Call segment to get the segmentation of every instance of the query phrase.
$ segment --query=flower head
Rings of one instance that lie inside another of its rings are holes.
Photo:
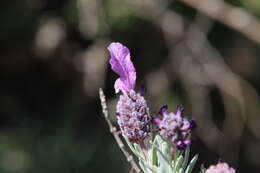
[[[109,62],[110,62],[112,69],[115,72],[119,75],[119,77],[116,81],[114,86],[115,90],[116,94],[117,93],[120,91],[125,94],[131,90],[135,88],[136,74],[136,72],[132,62],[131,61],[130,57],[130,53],[127,47],[123,46],[121,43],[117,43],[113,42],[108,47],[109,52],[111,57]]]
[[[216,165],[212,165],[207,169],[205,173],[236,173],[235,169],[231,168],[233,167],[228,167],[230,166],[226,163],[222,162],[223,163],[219,163]]]
[[[127,95],[125,94],[120,95],[120,98],[117,104],[116,111],[119,126],[121,130],[123,135],[128,138],[131,142],[139,143],[141,142],[151,134],[151,122],[152,118],[149,113],[149,108],[148,108],[145,100],[140,94],[135,92],[134,90],[130,90]]]
[[[135,88],[136,72],[132,62],[130,58],[130,53],[127,47],[124,46],[120,43],[111,43],[108,47],[111,57],[109,62],[110,62],[112,70],[118,74],[119,76],[114,85],[117,94],[120,90],[123,94],[120,97],[117,106],[116,111],[118,123],[123,135],[131,141],[131,142],[140,143],[147,137],[151,134],[151,122],[152,118],[149,113],[149,109],[144,98],[142,97],[140,93],[136,93],[133,89]]]
[[[173,145],[179,149],[184,149],[188,146],[193,142],[189,139],[190,133],[190,132],[195,126],[195,121],[193,120],[188,120],[187,118],[183,118],[181,115],[183,111],[183,107],[178,107],[176,114],[167,111],[168,108],[167,105],[165,105],[161,107],[159,113],[164,117],[161,119],[157,118],[153,120],[157,126],[158,132],[163,138],[170,141]]]

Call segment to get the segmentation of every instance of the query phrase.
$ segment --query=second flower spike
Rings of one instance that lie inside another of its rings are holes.
[[[167,105],[164,105],[160,108],[159,113],[163,116],[162,120],[158,118],[155,118],[154,121],[156,124],[158,131],[158,132],[164,139],[169,141],[172,143],[173,147],[176,147],[181,150],[184,149],[192,143],[190,139],[190,132],[196,125],[194,120],[188,120],[188,119],[181,116],[183,109],[182,107],[178,107],[177,110],[176,114],[169,112],[168,113],[168,109]]]

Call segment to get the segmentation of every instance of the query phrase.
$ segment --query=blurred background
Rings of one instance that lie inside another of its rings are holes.
[[[260,167],[260,104],[259,96],[260,88],[260,18],[260,2],[256,0],[137,0],[2,0],[0,10],[0,154],[0,173],[60,173],[115,172],[126,173],[130,171],[130,167],[115,142],[102,115],[98,93],[98,88],[103,87],[107,97],[111,120],[115,122],[114,112],[117,99],[113,86],[117,76],[109,69],[107,46],[111,41],[118,41],[129,47],[134,64],[137,70],[137,88],[144,87],[146,90],[145,95],[152,113],[156,113],[160,105],[167,103],[171,111],[175,111],[177,105],[185,105],[185,115],[197,118],[198,126],[193,136],[195,142],[191,151],[198,153],[200,163],[204,162],[206,167],[219,161],[224,160],[241,172],[259,173]]]

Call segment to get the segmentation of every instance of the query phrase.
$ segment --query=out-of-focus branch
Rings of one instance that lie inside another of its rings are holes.
[[[123,143],[119,136],[119,132],[118,134],[116,127],[114,127],[109,119],[108,114],[107,105],[105,95],[102,89],[100,87],[99,92],[101,103],[103,114],[109,126],[110,131],[113,135],[119,147],[125,156],[128,162],[130,162],[130,163],[132,167],[137,173],[141,173],[141,171],[138,166],[135,162],[132,155],[127,152]]]
[[[260,23],[257,19],[257,18],[248,13],[240,8],[234,7],[226,3],[221,0],[182,0],[184,3],[190,6],[212,18],[242,33],[250,39],[256,42],[256,43],[260,44]]]

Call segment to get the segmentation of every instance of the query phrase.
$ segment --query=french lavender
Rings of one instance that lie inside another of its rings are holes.
[[[103,92],[100,88],[100,95],[103,112],[113,134],[118,144],[132,166],[132,172],[157,173],[193,173],[193,168],[198,158],[197,154],[190,160],[190,147],[192,144],[191,135],[192,131],[196,126],[195,120],[182,116],[184,109],[180,105],[175,113],[168,111],[168,106],[166,105],[161,106],[157,115],[156,114],[151,115],[145,99],[140,92],[135,92],[136,82],[136,71],[132,62],[129,49],[120,43],[112,43],[107,47],[110,54],[110,59],[109,61],[111,68],[119,77],[115,82],[114,86],[116,94],[119,94],[119,99],[116,108],[116,115],[118,124],[122,135],[133,154],[137,158],[139,166],[135,163],[135,161],[127,151],[123,149],[123,144],[117,133],[108,118],[107,108]],[[235,173],[235,169],[231,168],[227,163],[218,163],[217,165],[213,165],[206,169],[202,166],[199,172],[202,173]]]
[[[121,94],[116,108],[116,112],[118,123],[123,135],[128,138],[132,142],[139,143],[143,143],[144,139],[151,135],[151,121],[152,119],[149,113],[149,109],[144,98],[138,93],[134,92],[136,77],[136,72],[132,62],[131,63],[130,54],[128,48],[119,43],[111,43],[108,47],[111,57],[110,62],[112,70],[117,73],[119,77],[116,81],[114,87],[117,94],[121,90]]]

